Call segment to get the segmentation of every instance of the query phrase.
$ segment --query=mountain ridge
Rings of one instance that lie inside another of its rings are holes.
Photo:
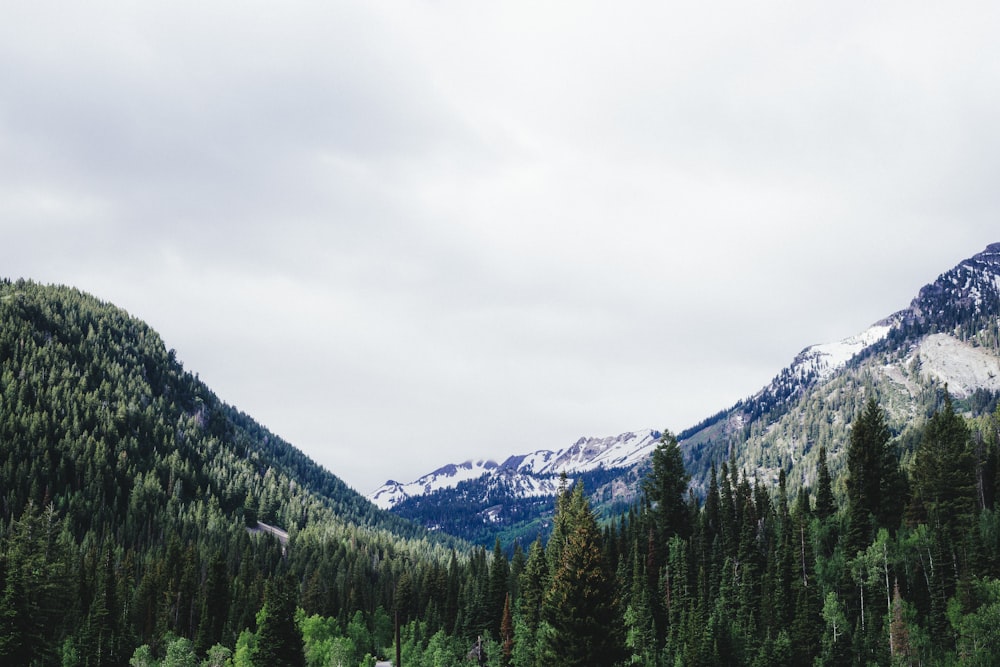
[[[827,446],[834,469],[841,464],[841,447],[854,414],[860,410],[859,397],[871,392],[883,398],[896,436],[903,434],[907,421],[921,417],[945,386],[958,400],[971,399],[975,393],[997,394],[1000,388],[1000,243],[992,243],[979,253],[961,262],[918,290],[908,306],[873,323],[859,333],[837,341],[807,346],[762,389],[680,433],[678,437],[695,492],[705,492],[712,464],[733,460],[743,471],[776,485],[779,470],[785,469],[791,487],[811,485],[817,446]],[[610,452],[625,446],[622,438],[635,433],[606,437],[582,437],[571,447],[509,456],[501,466],[480,472],[484,480],[513,465],[522,476],[541,472],[523,462],[533,459],[545,462],[569,456],[570,450],[585,443],[607,441]],[[594,499],[620,499],[637,496],[642,467],[647,464],[653,441],[644,456],[619,460],[632,481],[627,484],[608,483],[592,490]],[[437,494],[474,481],[471,474],[452,484],[440,476],[431,492]],[[595,451],[581,471],[611,470],[615,467],[602,465],[602,452]],[[420,489],[400,484],[401,495],[379,506],[393,508]]]
[[[600,469],[631,468],[648,457],[662,433],[652,428],[605,437],[581,437],[571,445],[557,450],[542,449],[527,453],[511,455],[500,464],[492,460],[467,461],[460,464],[447,464],[407,484],[389,480],[366,497],[382,509],[389,509],[411,497],[430,494],[438,491],[456,488],[459,484],[491,475],[519,489],[523,497],[554,496],[558,488],[556,478],[564,473],[568,476]]]
[[[860,411],[861,398],[872,392],[883,402],[895,435],[899,436],[936,403],[945,387],[959,399],[967,399],[977,390],[996,391],[988,372],[975,374],[942,364],[942,347],[969,360],[975,358],[978,365],[994,364],[1000,353],[1000,243],[993,243],[980,253],[962,261],[920,289],[909,305],[872,325],[856,337],[849,337],[841,343],[873,333],[866,344],[858,346],[854,354],[823,374],[816,371],[796,374],[797,363],[831,344],[809,345],[762,390],[722,412],[712,424],[686,432],[680,442],[697,490],[707,488],[710,463],[729,460],[734,450],[740,450],[739,462],[744,470],[776,484],[778,471],[784,467],[791,487],[811,484],[817,447],[826,446],[834,471],[841,464],[840,455],[852,417]],[[825,409],[827,428],[806,424]]]

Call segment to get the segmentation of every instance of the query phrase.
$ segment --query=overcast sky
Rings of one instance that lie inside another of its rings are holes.
[[[442,464],[566,446],[581,436],[605,436],[648,427],[681,430],[757,391],[807,345],[841,339],[908,305],[921,286],[1000,237],[1000,7],[999,3],[617,2],[202,2],[4,3],[0,25],[0,275],[76,286],[145,319],[213,390],[366,494],[388,478],[408,481]]]

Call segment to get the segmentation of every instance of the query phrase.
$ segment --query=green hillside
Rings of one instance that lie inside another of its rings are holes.
[[[158,644],[166,634],[193,639],[199,651],[219,642],[232,646],[243,629],[253,627],[268,582],[289,573],[310,582],[301,599],[309,611],[348,620],[354,611],[386,613],[405,563],[447,566],[458,541],[436,536],[374,506],[299,451],[219,399],[180,363],[154,331],[118,308],[70,288],[5,281],[0,284],[0,533],[3,593],[0,611],[0,654],[19,664],[57,662],[63,650],[87,658],[86,664],[126,664],[137,644]],[[292,545],[284,559],[278,541],[266,535],[250,537],[246,525],[257,520],[289,530]]]

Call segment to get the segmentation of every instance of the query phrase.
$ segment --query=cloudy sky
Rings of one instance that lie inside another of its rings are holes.
[[[74,285],[143,318],[221,398],[250,414],[364,493],[389,478],[409,480],[443,463],[567,446],[583,435],[610,435],[646,427],[682,429],[758,390],[805,346],[847,337],[907,304],[923,284],[1000,238],[1000,6],[996,3],[841,3],[233,2],[6,3],[0,23],[0,276]]]

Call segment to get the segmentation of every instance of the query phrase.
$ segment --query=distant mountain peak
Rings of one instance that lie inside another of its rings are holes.
[[[957,325],[979,315],[990,314],[1000,314],[1000,243],[992,243],[983,251],[961,262],[950,270],[942,274],[933,282],[923,287],[911,304],[909,310],[916,319],[926,323],[937,324],[939,328]]]
[[[504,483],[523,496],[554,495],[556,487],[550,479],[563,473],[573,475],[600,469],[630,468],[646,459],[661,437],[661,432],[652,428],[603,438],[581,437],[574,444],[559,450],[538,450],[530,453],[510,456],[501,464],[491,461],[468,461],[462,464],[448,464],[409,483],[402,484],[390,480],[369,495],[371,501],[383,508],[390,508],[411,497],[428,494],[443,489],[455,488],[463,482],[483,477],[488,475]]]

